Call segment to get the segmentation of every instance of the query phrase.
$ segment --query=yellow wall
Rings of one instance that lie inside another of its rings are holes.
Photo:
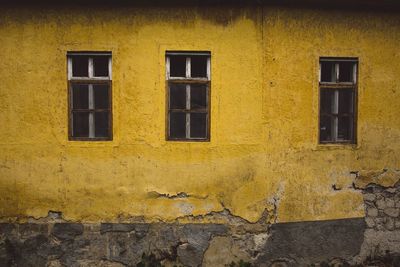
[[[126,7],[92,9],[69,7],[54,9],[0,8],[0,216],[2,221],[46,217],[49,210],[61,211],[66,220],[90,222],[105,221],[170,221],[190,215],[203,215],[226,208],[236,215],[253,222],[258,220],[265,208],[271,212],[277,207],[277,218],[268,218],[277,222],[362,217],[364,213],[361,193],[351,188],[354,177],[350,172],[360,170],[400,169],[400,85],[398,78],[400,71],[400,18],[396,14],[361,11],[294,9],[274,7],[232,8],[136,8]],[[211,50],[211,141],[198,143],[165,141],[165,50]],[[66,51],[112,51],[113,65],[113,142],[86,142],[68,141]],[[358,144],[354,146],[318,146],[318,62],[320,56],[359,57]],[[159,198],[157,193],[175,195],[180,192],[188,193],[188,198]],[[337,191],[332,189],[333,184],[342,189]]]

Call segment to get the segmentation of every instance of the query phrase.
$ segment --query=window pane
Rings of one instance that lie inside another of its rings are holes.
[[[73,131],[72,135],[75,137],[88,137],[89,135],[89,112],[74,112],[73,115]]]
[[[72,87],[72,96],[73,106],[72,104],[73,109],[87,109],[88,107],[88,85],[86,84],[73,84]]]
[[[207,136],[207,113],[191,113],[190,116],[191,116],[190,121],[190,134],[192,138],[206,138]]]
[[[103,76],[109,76],[109,72],[108,68],[109,58],[108,56],[94,56],[93,58],[94,72],[94,76],[98,77]]]
[[[353,113],[353,89],[342,89],[344,90],[339,90],[339,113]]]
[[[107,85],[99,85],[94,84],[93,86],[94,98],[94,105],[96,109],[108,109],[109,107],[109,86]]]
[[[186,77],[186,56],[169,56],[170,60],[170,76],[173,77]]]
[[[186,109],[186,85],[184,84],[176,84],[170,83],[170,98],[169,105],[170,109]]]
[[[186,136],[186,113],[182,112],[171,112],[170,114],[170,118],[169,123],[170,121],[170,127],[169,131],[171,139],[172,138],[185,138]]]
[[[109,113],[107,112],[96,112],[94,117],[95,121],[95,137],[108,137],[109,135]]]
[[[207,60],[208,56],[191,56],[191,77],[207,77]]]
[[[334,121],[333,117],[327,116],[321,116],[320,119],[320,141],[332,141],[332,131],[333,121]]]
[[[353,62],[340,62],[339,65],[339,81],[342,82],[354,82],[353,73],[353,67],[355,63]]]
[[[334,103],[334,90],[330,89],[321,89],[320,98],[320,105],[321,113],[326,113],[330,114],[333,113],[334,107],[333,109]]]
[[[335,63],[333,62],[325,61],[327,62],[322,61],[321,64],[321,82],[334,82],[336,81],[335,76]]]
[[[191,109],[195,109],[206,108],[207,106],[206,95],[207,97],[207,85],[204,85],[195,84],[191,85]]]
[[[88,77],[88,57],[86,56],[72,56],[72,69],[73,77]]]
[[[351,140],[352,138],[352,127],[353,129],[352,122],[352,118],[349,116],[338,117],[338,132],[337,139],[338,141],[342,141]]]

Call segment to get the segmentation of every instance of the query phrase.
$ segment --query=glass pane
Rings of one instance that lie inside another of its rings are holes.
[[[321,89],[320,98],[320,105],[321,113],[327,113],[329,114],[333,113],[334,107],[333,109],[334,103],[334,93],[335,91],[331,89]]]
[[[170,98],[169,105],[170,109],[186,109],[186,85],[184,84],[175,84],[171,83],[169,84],[170,90]]]
[[[191,56],[191,77],[207,77],[207,60],[208,56]]]
[[[186,77],[186,56],[169,56],[170,60],[170,76],[173,77]]]
[[[73,109],[87,109],[88,107],[88,98],[89,100],[88,93],[88,85],[86,84],[72,84],[72,105]]]
[[[335,76],[335,63],[333,62],[325,61],[327,62],[322,61],[321,64],[321,82],[334,82],[336,81]]]
[[[89,135],[89,112],[74,112],[73,115],[73,131],[72,135],[75,137],[88,137]]]
[[[73,77],[88,77],[88,57],[86,56],[72,56],[72,69]]]
[[[170,121],[170,126],[169,130],[170,138],[185,138],[186,136],[186,113],[182,112],[171,112],[170,114],[170,118],[169,123]]]
[[[332,135],[333,117],[325,116],[321,116],[320,119],[320,141],[332,141],[333,139]]]
[[[109,60],[109,56],[94,56],[93,58],[94,72],[94,76],[98,77],[109,76],[109,71],[108,66]]]
[[[190,121],[190,136],[193,138],[206,138],[207,136],[207,113],[191,113],[190,116],[191,116]]]
[[[351,140],[352,138],[352,129],[353,127],[352,122],[352,118],[349,116],[338,117],[338,132],[337,139],[338,141],[342,141]]]
[[[94,105],[96,109],[108,109],[109,107],[109,86],[108,84],[104,85],[95,84],[93,85],[94,99]]]
[[[355,63],[353,62],[340,62],[339,65],[339,81],[342,82],[354,82],[354,78],[353,69]]]
[[[96,112],[94,117],[95,123],[95,137],[108,137],[109,135],[109,113],[107,112]]]
[[[353,113],[353,93],[353,89],[342,89],[344,90],[339,90],[339,104],[338,102],[339,108],[339,113]]]
[[[191,86],[191,109],[197,109],[206,108],[207,106],[207,102],[206,98],[207,94],[207,85],[204,85],[194,84],[192,85]]]

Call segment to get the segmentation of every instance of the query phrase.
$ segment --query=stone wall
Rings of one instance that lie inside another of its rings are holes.
[[[90,224],[71,223],[63,221],[60,213],[51,212],[46,220],[21,224],[6,223],[0,224],[0,266],[184,266],[400,266],[400,186],[388,187],[369,185],[362,189],[366,208],[366,217],[350,219],[323,221],[265,224],[263,219],[256,223],[250,223],[234,216],[227,211],[217,215],[229,218],[229,224],[215,224],[193,223],[184,224],[148,223],[112,223]]]

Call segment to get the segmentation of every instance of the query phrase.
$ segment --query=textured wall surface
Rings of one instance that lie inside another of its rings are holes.
[[[287,222],[338,219],[365,216],[362,194],[352,186],[360,171],[394,172],[399,169],[400,147],[399,84],[397,80],[400,69],[400,18],[397,13],[361,11],[267,7],[190,7],[90,7],[64,7],[1,8],[0,25],[0,122],[0,217],[3,222],[17,221],[22,222],[46,217],[49,211],[62,212],[64,219],[70,222],[96,223],[104,222],[184,222],[196,217],[219,224],[229,220],[224,216],[210,216],[226,212],[248,221]],[[165,50],[211,50],[211,141],[199,143],[165,141]],[[68,141],[66,51],[111,51],[113,63],[113,142],[86,142]],[[318,145],[318,62],[320,56],[359,57],[359,69],[357,145]],[[399,176],[393,175],[387,179],[396,182]]]
[[[117,267],[128,266],[151,267],[171,266],[244,267],[257,266],[286,267],[309,266],[331,267],[358,266],[381,266],[396,267],[400,265],[400,219],[399,212],[400,186],[386,187],[371,185],[362,189],[367,214],[366,218],[268,224],[262,222],[251,223],[229,214],[223,214],[231,220],[226,224],[194,223],[181,224],[175,223],[99,223],[86,224],[65,222],[60,213],[49,213],[47,218],[30,223],[17,224],[13,223],[0,223],[0,266],[50,266],[54,267],[69,266],[106,266]]]

